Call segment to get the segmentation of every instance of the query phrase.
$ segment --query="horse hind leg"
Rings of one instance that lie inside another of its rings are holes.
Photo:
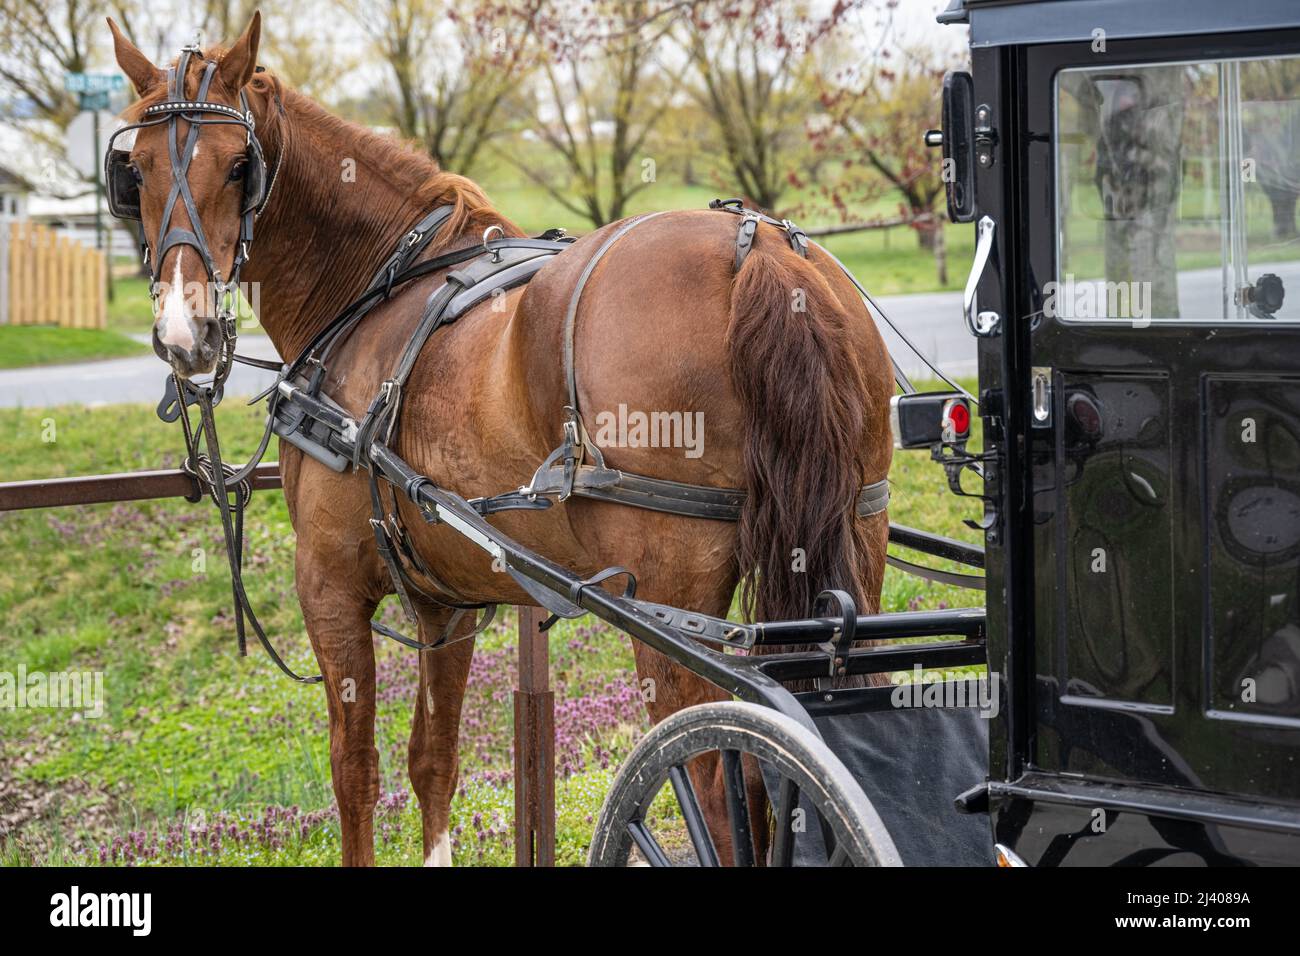
[[[425,866],[450,866],[452,862],[449,828],[451,802],[458,782],[460,719],[475,641],[471,639],[456,640],[445,647],[419,653],[419,680],[408,752],[408,773],[421,809]],[[452,616],[452,610],[417,603],[420,640],[427,643],[437,639]],[[472,615],[467,614],[452,637],[468,632],[473,626]]]

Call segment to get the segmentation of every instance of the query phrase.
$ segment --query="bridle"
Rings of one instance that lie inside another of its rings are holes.
[[[213,414],[234,361],[280,370],[280,365],[235,355],[237,328],[234,304],[241,268],[248,260],[256,221],[269,201],[286,151],[282,142],[270,183],[266,182],[266,164],[245,91],[239,90],[240,109],[207,100],[218,62],[206,59],[195,98],[186,98],[184,89],[191,58],[202,53],[195,45],[184,46],[175,66],[167,71],[167,99],[144,109],[141,121],[118,128],[110,139],[105,158],[105,180],[110,212],[118,218],[142,221],[138,181],[128,150],[114,148],[118,135],[166,123],[172,180],[153,250],[141,231],[142,257],[151,270],[150,295],[156,305],[161,289],[161,272],[166,253],[176,246],[188,245],[199,254],[216,295],[216,313],[222,342],[211,380],[204,384],[186,381],[173,371],[158,415],[165,420],[181,420],[188,454],[183,467],[196,481],[195,501],[206,490],[220,514],[232,581],[239,649],[246,654],[246,618],[268,655],[283,672],[296,681],[316,684],[322,677],[303,678],[292,671],[275,650],[253,610],[242,581],[243,515],[252,493],[251,477],[270,443],[269,425],[254,456],[239,470],[223,463]],[[245,174],[238,239],[229,277],[224,277],[213,256],[189,186],[188,173],[202,127],[219,124],[242,126],[246,136]],[[187,213],[192,229],[172,227],[171,220],[178,201]],[[196,429],[190,421],[188,405],[199,407],[199,424]],[[176,123],[182,118],[190,124],[182,143]]]
[[[216,313],[222,341],[209,388],[219,390],[230,373],[237,331],[234,301],[241,269],[248,258],[256,221],[270,199],[285,151],[281,148],[271,180],[267,185],[265,160],[245,91],[239,90],[240,109],[207,100],[218,62],[206,59],[195,98],[185,97],[185,82],[192,56],[202,55],[196,46],[184,46],[175,66],[167,71],[167,100],[145,108],[140,121],[115,130],[105,155],[105,176],[110,212],[119,218],[141,221],[138,178],[127,150],[114,148],[118,135],[166,123],[172,179],[152,251],[142,229],[142,257],[151,272],[150,295],[155,304],[162,291],[162,265],[168,252],[178,246],[189,246],[199,254],[216,298]],[[188,174],[202,127],[209,125],[238,125],[246,131],[243,196],[241,201],[239,235],[229,277],[224,277],[212,253],[189,186]],[[172,227],[171,222],[178,201],[186,211],[191,229]],[[182,118],[190,124],[182,142],[177,124]]]

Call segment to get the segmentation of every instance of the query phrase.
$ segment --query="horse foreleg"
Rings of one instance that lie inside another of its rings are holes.
[[[409,776],[421,808],[425,866],[450,866],[452,861],[449,831],[450,808],[458,777],[458,741],[460,718],[474,647],[474,639],[465,639],[435,650],[419,653],[419,684],[408,751]],[[431,642],[440,635],[451,615],[448,609],[418,608],[421,642]],[[457,635],[472,629],[473,621],[468,614],[457,630]]]
[[[300,545],[296,581],[306,626],[322,674],[329,716],[331,775],[340,817],[343,866],[368,866],[374,864],[372,821],[379,794],[378,752],[374,740],[375,702],[375,668],[374,647],[369,622],[378,601],[338,587]]]

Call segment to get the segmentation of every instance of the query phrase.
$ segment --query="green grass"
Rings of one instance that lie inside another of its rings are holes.
[[[4,369],[114,358],[144,353],[149,350],[146,346],[113,329],[72,329],[53,326],[18,326],[0,325],[0,369]]]
[[[872,295],[897,295],[960,290],[965,282],[970,263],[974,257],[975,238],[973,225],[948,223],[944,226],[948,267],[947,283],[939,283],[934,254],[921,248],[911,228],[902,227],[829,237],[822,241],[826,248],[836,255]]]
[[[164,501],[0,514],[0,553],[23,557],[0,563],[0,671],[103,671],[106,714],[96,720],[61,709],[0,709],[0,805],[11,824],[0,844],[0,863],[133,861],[154,864],[334,865],[339,861],[339,834],[330,785],[325,710],[321,690],[287,682],[256,647],[246,660],[235,655],[228,580],[211,505]],[[646,728],[627,640],[593,619],[561,623],[551,632],[552,672],[559,710],[558,857],[563,864],[581,863],[612,772]],[[453,806],[454,859],[458,865],[506,865],[512,860],[511,701],[515,624],[509,615],[479,640],[462,736],[462,784]],[[177,466],[181,437],[141,405],[33,410],[0,409],[0,481]],[[413,653],[387,642],[377,643],[380,695],[377,722],[383,800],[375,822],[378,859],[383,864],[416,864],[422,855],[419,816],[406,782],[405,753],[417,666]],[[292,584],[293,534],[279,493],[258,493],[248,515],[251,599],[293,668],[314,672]],[[959,519],[977,515],[976,504],[946,494],[941,473],[924,454],[899,452],[892,470],[892,519],[977,540]],[[887,610],[981,604],[981,596],[905,577],[890,570],[883,593]],[[260,409],[222,408],[223,442],[233,459],[249,452],[259,430]],[[386,619],[401,624],[391,604]]]
[[[107,306],[107,328],[123,332],[144,332],[150,329],[152,322],[152,306],[149,295],[149,281],[132,272],[129,276],[117,275],[114,280],[114,296]],[[132,265],[138,264],[133,258]],[[115,271],[121,268],[120,262]]]

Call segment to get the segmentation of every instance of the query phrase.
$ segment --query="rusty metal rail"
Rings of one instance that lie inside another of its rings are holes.
[[[554,696],[549,687],[549,648],[547,636],[536,629],[540,617],[536,608],[518,607],[520,669],[514,696],[515,708],[514,734],[516,866],[554,866],[555,817],[554,758]],[[0,483],[0,512],[173,498],[198,501],[202,493],[196,480],[180,468]],[[278,462],[264,462],[255,469],[250,479],[254,490],[274,490],[282,487]]]
[[[197,481],[189,474],[179,469],[33,480],[0,483],[0,512],[78,505],[108,503],[181,497],[195,502],[202,495]],[[251,477],[254,490],[278,489],[282,486],[277,462],[261,463]]]

